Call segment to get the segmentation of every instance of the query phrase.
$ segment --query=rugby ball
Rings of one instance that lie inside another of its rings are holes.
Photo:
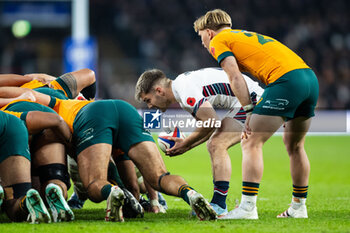
[[[185,138],[184,134],[182,133],[178,127],[176,127],[173,131],[169,133],[165,132],[161,132],[158,137],[158,144],[160,149],[165,153],[166,151],[166,149],[170,149],[171,148],[175,145],[175,141],[169,139],[169,137]]]

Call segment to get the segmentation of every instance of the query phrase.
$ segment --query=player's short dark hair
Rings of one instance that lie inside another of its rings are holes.
[[[163,71],[162,71],[158,69],[151,69],[142,73],[137,82],[135,88],[135,99],[139,102],[142,94],[147,94],[151,92],[154,85],[158,83],[162,80],[166,80],[168,79]]]

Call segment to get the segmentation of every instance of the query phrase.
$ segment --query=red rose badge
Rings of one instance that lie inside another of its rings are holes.
[[[191,97],[190,97],[188,98],[187,99],[187,104],[191,106],[195,106],[194,105],[196,101],[195,98]]]

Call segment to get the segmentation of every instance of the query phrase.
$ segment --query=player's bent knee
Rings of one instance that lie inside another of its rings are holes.
[[[217,138],[211,138],[207,143],[207,148],[209,152],[211,155],[219,153],[220,154],[228,149],[229,146],[225,144],[224,144]]]
[[[56,179],[61,181],[67,186],[67,190],[69,189],[71,185],[70,182],[70,177],[69,175],[67,166],[63,164],[55,163],[53,164],[44,165],[39,167],[38,168],[38,172],[41,184],[45,183],[51,180],[55,180]]]
[[[89,183],[87,187],[86,187],[89,199],[93,202],[98,203],[99,203],[104,200],[102,197],[101,193],[101,189],[105,183],[107,181],[101,180],[94,180],[90,183]]]
[[[242,150],[250,150],[258,148],[262,148],[263,144],[262,142],[258,142],[254,140],[252,140],[248,138],[248,140],[242,140],[241,143]]]
[[[292,155],[296,155],[301,153],[304,149],[304,144],[302,143],[285,143],[285,145],[287,152],[290,156]]]

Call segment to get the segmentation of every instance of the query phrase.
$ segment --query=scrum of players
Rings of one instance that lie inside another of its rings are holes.
[[[185,139],[172,139],[177,143],[165,153],[169,156],[177,156],[207,141],[208,151],[211,157],[214,185],[213,199],[209,202],[180,176],[169,173],[152,137],[143,127],[143,119],[132,105],[122,100],[94,100],[96,88],[94,72],[88,68],[64,74],[58,78],[45,74],[31,74],[27,75],[7,74],[0,75],[0,185],[0,205],[12,222],[27,221],[32,223],[74,221],[74,209],[82,208],[86,199],[96,203],[106,201],[105,221],[123,222],[125,218],[143,217],[145,211],[156,213],[166,213],[167,205],[161,193],[182,198],[192,208],[192,213],[202,220],[231,219],[258,219],[256,201],[261,177],[262,145],[283,123],[286,127],[284,141],[291,160],[303,158],[304,167],[291,166],[293,180],[293,194],[291,207],[276,217],[308,218],[305,204],[308,186],[308,161],[304,150],[292,146],[302,143],[309,126],[315,105],[316,90],[306,90],[305,86],[316,85],[310,68],[294,53],[272,38],[249,32],[231,29],[231,20],[225,11],[213,10],[195,21],[194,28],[201,38],[203,44],[223,69],[209,68],[180,74],[173,82],[162,71],[155,69],[145,71],[140,77],[135,88],[135,98],[146,103],[148,107],[166,111],[170,104],[177,102],[197,120],[218,119],[215,108],[223,108],[227,110],[219,128],[199,127]],[[241,205],[228,213],[226,200],[231,174],[231,164],[227,149],[241,142],[243,151],[243,183]],[[270,107],[268,111],[262,107],[268,104],[267,93],[279,99],[280,95],[293,105],[294,111],[276,112]],[[293,81],[290,76],[303,76],[303,91],[313,94],[298,102],[291,97]],[[278,50],[284,50],[283,56],[289,56],[291,60],[285,59],[276,65],[276,61],[254,56],[261,54],[278,55]],[[237,51],[235,46],[227,48],[223,40],[247,41],[246,50]],[[240,69],[248,72],[267,85],[266,91],[248,77],[241,74]],[[73,180],[74,191],[68,202],[67,191],[71,185]],[[282,85],[290,87],[290,92],[281,93]],[[249,48],[254,50],[252,56],[245,56],[250,52]],[[139,194],[147,193],[148,200]],[[272,124],[259,124],[265,120]],[[281,78],[285,83],[276,82]],[[293,126],[299,133],[294,132]]]
[[[42,74],[33,74],[25,76],[9,74],[0,76],[1,83],[0,92],[3,129],[1,148],[1,161],[2,207],[12,221],[22,221],[27,220],[33,223],[70,221],[74,220],[73,208],[81,208],[86,198],[96,203],[107,200],[105,221],[124,221],[124,217],[142,217],[145,209],[151,212],[165,212],[166,206],[162,197],[157,191],[170,195],[182,197],[191,207],[198,217],[203,220],[216,219],[216,214],[205,198],[186,183],[183,178],[168,172],[150,133],[143,129],[143,120],[134,107],[124,101],[118,100],[93,100],[95,83],[94,72],[88,69],[84,69],[65,74],[57,78]],[[67,191],[70,186],[70,177],[72,177],[75,191],[70,201],[71,207],[67,201]],[[140,205],[140,190],[148,193],[149,201],[142,200]],[[138,177],[135,165],[142,176]],[[70,175],[67,166],[67,160],[70,170]],[[77,97],[81,92],[84,96]]]

